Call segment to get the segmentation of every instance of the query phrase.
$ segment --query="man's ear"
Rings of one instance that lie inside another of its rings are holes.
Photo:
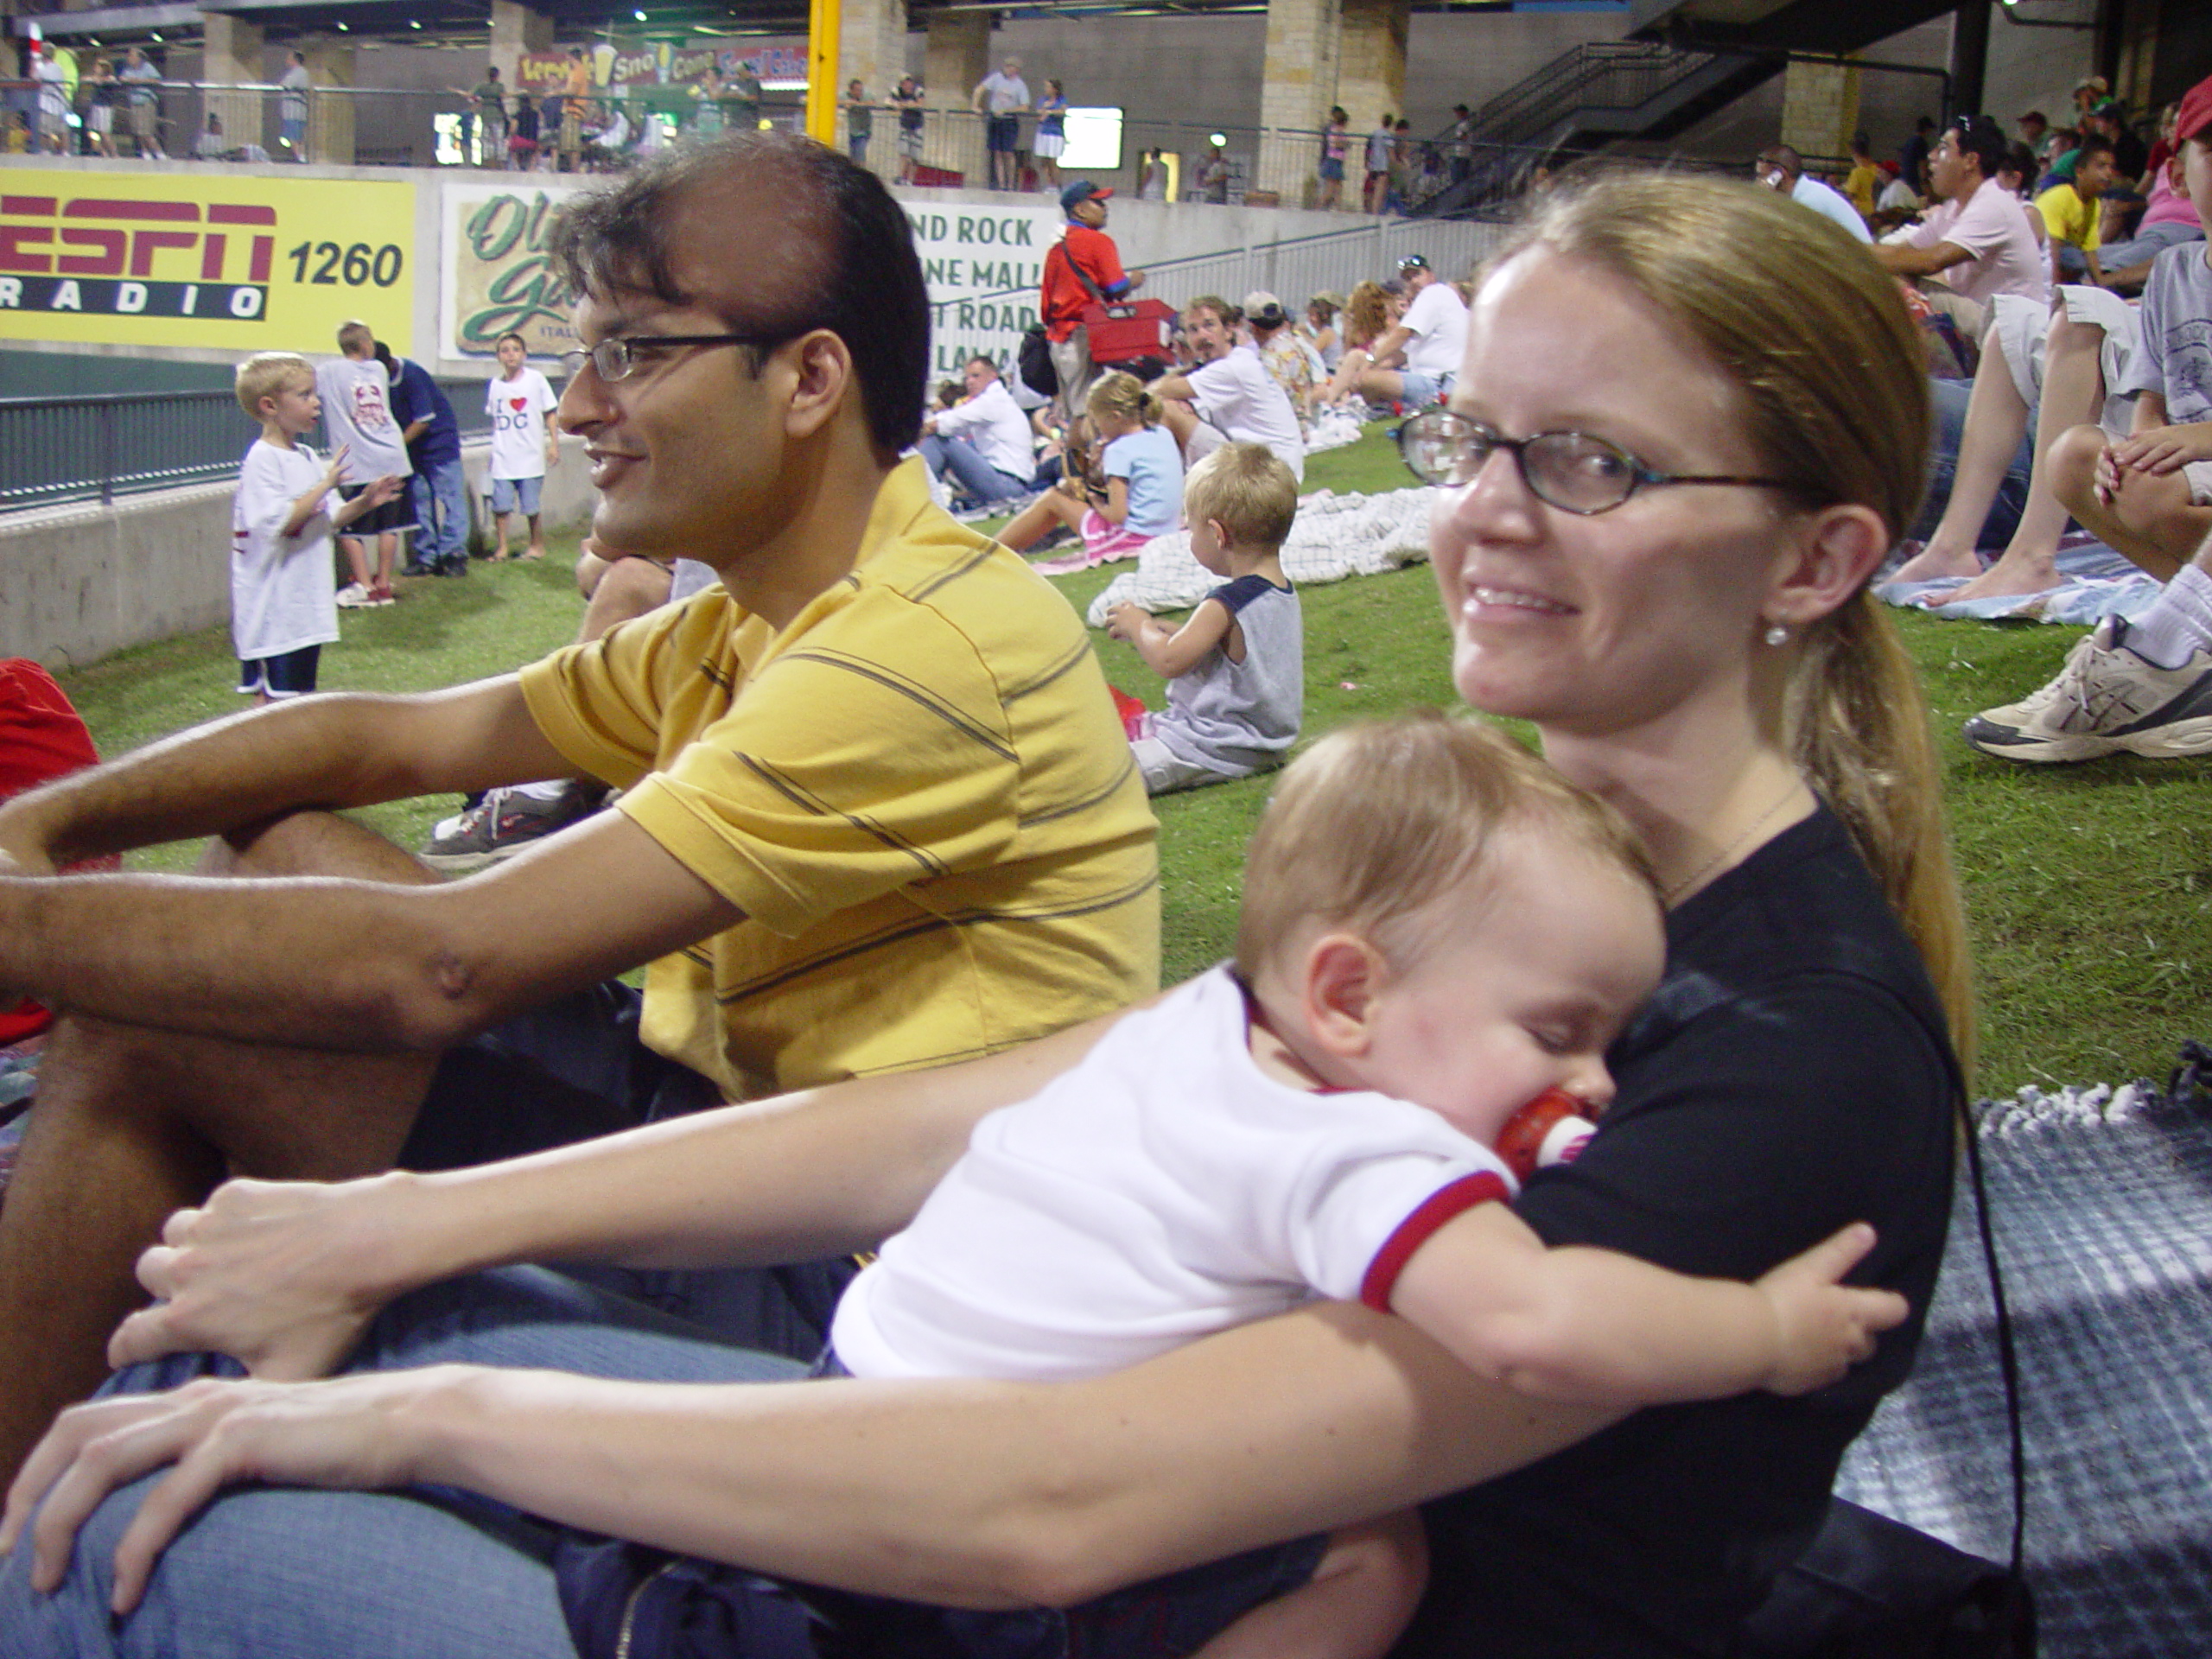
[[[1300,990],[1302,1010],[1309,1032],[1328,1054],[1350,1060],[1363,1057],[1370,1047],[1375,1012],[1388,976],[1387,963],[1371,943],[1354,934],[1338,931],[1324,934],[1306,949]]]
[[[829,422],[850,391],[856,395],[849,350],[841,337],[828,329],[816,329],[779,351],[779,355],[787,355],[795,377],[785,416],[786,434],[794,438],[810,437]]]
[[[1762,613],[1764,620],[1797,629],[1839,609],[1870,577],[1891,549],[1891,537],[1879,515],[1864,504],[1847,503],[1825,507],[1801,520],[1771,577]]]

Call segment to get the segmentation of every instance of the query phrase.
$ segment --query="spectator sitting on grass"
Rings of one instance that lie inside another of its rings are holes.
[[[2034,301],[2049,302],[2048,271],[2029,225],[1995,175],[2008,147],[2002,132],[1985,116],[1960,116],[1943,134],[1928,158],[1932,188],[1938,201],[1919,226],[1873,246],[1872,252],[1883,267],[1900,276],[1936,280],[1945,286],[1940,291],[1985,306],[1998,293],[2016,293]],[[1971,335],[1977,338],[1986,318],[1974,317]]]
[[[2099,201],[2113,179],[2113,149],[2108,140],[2095,137],[2085,140],[2077,152],[2071,178],[2059,181],[2037,197],[2036,204],[2047,227],[2052,285],[2071,280],[2084,280],[2101,286],[2104,279],[2096,254],[2101,242]]]
[[[1217,296],[1204,296],[1192,302],[1184,314],[1185,337],[1196,365],[1185,372],[1168,375],[1153,383],[1152,391],[1169,402],[1162,416],[1189,462],[1196,462],[1224,440],[1260,442],[1275,453],[1300,480],[1304,476],[1305,445],[1297,410],[1250,345],[1239,343],[1235,334],[1242,313]]]
[[[1154,795],[1232,780],[1280,764],[1297,738],[1302,717],[1303,665],[1301,613],[1298,596],[1281,570],[1279,553],[1298,512],[1297,480],[1276,457],[1257,443],[1231,443],[1212,453],[1191,471],[1183,493],[1193,556],[1211,574],[1228,579],[1206,596],[1179,629],[1172,629],[1132,602],[1116,606],[1109,617],[1108,632],[1134,647],[1147,665],[1169,682],[1167,708],[1146,718],[1132,745],[1148,792]]]
[[[992,359],[973,356],[964,366],[965,397],[951,408],[938,410],[925,420],[918,450],[935,474],[982,504],[1004,500],[1028,493],[1036,467],[1030,423],[1006,389]]]
[[[1861,243],[1872,240],[1865,220],[1851,200],[1831,187],[1805,173],[1802,155],[1790,145],[1777,143],[1762,151],[1753,167],[1757,181],[1832,220]]]
[[[998,541],[1018,552],[1028,550],[1057,527],[1077,531],[1084,545],[1074,554],[1033,567],[1050,575],[1131,557],[1151,538],[1171,532],[1178,525],[1184,463],[1176,439],[1161,426],[1162,405],[1133,375],[1115,370],[1092,383],[1086,411],[1094,442],[1101,447],[1094,471],[1073,442],[1065,455],[1061,480],[1021,512],[999,533]]]
[[[1399,271],[1413,297],[1401,319],[1363,352],[1348,351],[1325,392],[1325,401],[1334,402],[1353,391],[1370,400],[1419,408],[1444,400],[1452,391],[1466,337],[1468,308],[1455,289],[1440,279],[1423,255],[1414,254],[1400,260]],[[1379,365],[1402,350],[1404,369],[1395,370]]]
[[[2166,584],[2158,600],[2138,618],[2108,617],[2076,645],[2057,677],[2029,697],[1969,719],[1965,739],[1984,753],[2019,762],[2072,762],[2124,752],[2151,758],[2212,755],[2212,265],[2204,243],[2168,247],[2154,261],[2139,312],[2140,342],[2117,390],[2139,393],[2130,436],[2114,442],[2100,426],[2081,425],[2059,436],[2051,449],[2053,493],[2085,528]],[[2202,224],[2212,229],[2212,77],[2185,95],[2177,128],[2190,194]]]

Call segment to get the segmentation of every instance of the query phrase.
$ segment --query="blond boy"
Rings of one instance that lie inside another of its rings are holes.
[[[262,435],[244,457],[233,510],[232,564],[232,638],[241,665],[238,691],[263,704],[315,690],[321,645],[339,639],[333,582],[332,532],[390,500],[402,481],[391,476],[376,479],[342,505],[332,498],[348,458],[341,447],[326,465],[297,440],[316,424],[321,412],[314,370],[303,359],[289,353],[263,353],[248,359],[236,370],[236,393],[245,412],[261,423]]]
[[[1108,620],[1109,633],[1132,645],[1147,665],[1169,682],[1167,708],[1147,718],[1132,747],[1151,794],[1222,783],[1278,764],[1298,737],[1303,711],[1302,618],[1298,595],[1282,572],[1279,552],[1296,516],[1299,486],[1288,467],[1262,444],[1235,442],[1223,445],[1192,468],[1185,481],[1184,503],[1193,555],[1207,571],[1227,579],[1205,597],[1180,627],[1172,629],[1132,602],[1116,607]]]

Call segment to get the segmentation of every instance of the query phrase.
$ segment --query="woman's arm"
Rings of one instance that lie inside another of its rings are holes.
[[[541,1372],[441,1368],[302,1384],[198,1382],[174,1394],[105,1400],[67,1412],[11,1489],[0,1548],[9,1547],[41,1493],[35,1583],[57,1582],[76,1529],[105,1492],[165,1463],[177,1466],[147,1497],[119,1548],[117,1599],[127,1605],[176,1528],[223,1485],[245,1479],[340,1488],[451,1483],[557,1521],[783,1575],[956,1605],[1068,1605],[1127,1583],[1300,1533],[1351,1522],[1495,1477],[1589,1436],[1619,1414],[1531,1401],[1478,1379],[1404,1321],[1331,1302],[1216,1336],[1125,1371],[1081,1383],[860,1382],[718,1387],[626,1383]]]
[[[323,1375],[349,1350],[374,1312],[402,1292],[474,1269],[522,1261],[567,1260],[645,1267],[722,1266],[795,1261],[870,1246],[906,1224],[963,1148],[975,1121],[995,1108],[1025,1097],[1077,1062],[1112,1021],[1104,1017],[998,1055],[936,1071],[864,1078],[767,1102],[725,1108],[505,1162],[435,1174],[394,1173],[337,1185],[235,1181],[218,1190],[203,1209],[179,1211],[139,1264],[141,1281],[162,1301],[129,1316],[109,1344],[118,1366],[178,1351],[230,1353],[258,1376],[296,1378]]]

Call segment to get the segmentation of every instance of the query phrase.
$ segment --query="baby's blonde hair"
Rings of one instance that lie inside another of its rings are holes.
[[[257,422],[264,419],[260,406],[263,400],[281,394],[290,384],[302,380],[311,386],[315,379],[313,369],[304,359],[292,353],[264,352],[252,355],[237,365],[234,382],[237,398],[246,415]]]
[[[1249,442],[1230,442],[1205,457],[1187,474],[1183,493],[1186,521],[1194,525],[1211,519],[1222,524],[1229,544],[1239,547],[1279,548],[1289,533],[1298,509],[1298,482],[1287,466],[1264,446]]]
[[[1496,834],[1518,829],[1581,850],[1649,893],[1655,919],[1661,911],[1658,886],[1642,842],[1616,810],[1567,781],[1529,750],[1478,720],[1428,710],[1338,729],[1307,749],[1285,771],[1249,844],[1236,944],[1236,966],[1249,983],[1311,924],[1351,929],[1369,938],[1400,972],[1414,967],[1450,924],[1432,913],[1435,902],[1484,868]]]

